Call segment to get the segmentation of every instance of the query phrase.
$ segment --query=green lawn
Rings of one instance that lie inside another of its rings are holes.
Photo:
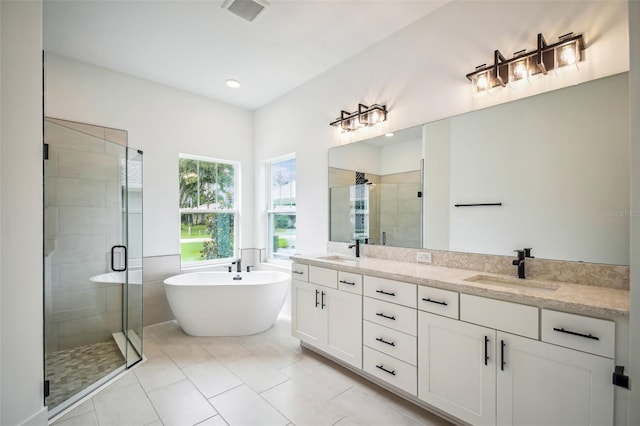
[[[296,228],[276,228],[274,234],[275,235],[292,235],[296,234]]]
[[[190,226],[181,224],[181,234],[180,239],[199,238],[204,238],[208,237],[206,230],[206,225],[203,224],[199,225],[192,225]],[[191,232],[189,234],[189,228]]]
[[[181,243],[181,257],[182,262],[187,262],[198,261],[202,260],[200,251],[202,250],[203,246],[203,242],[191,242],[189,243]]]

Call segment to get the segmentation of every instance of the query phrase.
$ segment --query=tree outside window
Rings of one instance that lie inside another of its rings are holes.
[[[204,262],[213,260],[230,258],[235,256],[235,244],[237,227],[236,192],[236,182],[238,165],[231,162],[181,155],[179,162],[179,179],[180,197],[179,201],[180,215],[180,235],[182,263]]]

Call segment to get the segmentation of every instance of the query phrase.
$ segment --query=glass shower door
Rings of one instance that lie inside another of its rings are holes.
[[[45,378],[49,386],[45,391],[45,403],[53,416],[120,372],[141,359],[142,323],[142,242],[141,235],[142,213],[142,186],[141,173],[142,155],[126,147],[126,132],[61,120],[46,118],[45,123],[45,146],[48,153],[44,162],[44,208]],[[138,211],[130,214],[129,205]],[[140,172],[135,179],[136,166]],[[129,184],[129,178],[138,180]]]
[[[126,217],[127,230],[126,234],[127,240],[127,277],[124,294],[125,312],[123,319],[124,326],[123,330],[128,342],[126,357],[126,366],[130,367],[142,359],[142,338],[143,316],[142,306],[143,260],[142,246],[143,228],[143,187],[142,183],[143,161],[143,152],[138,150],[127,148],[127,162],[126,169],[127,175],[123,189],[123,196],[127,201],[127,208],[122,212]]]

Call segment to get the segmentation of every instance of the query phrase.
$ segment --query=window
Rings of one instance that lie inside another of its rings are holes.
[[[273,260],[288,260],[290,255],[295,254],[296,240],[296,160],[294,156],[288,156],[269,162],[270,202],[268,213],[268,224],[269,228],[268,243],[269,258]]]
[[[179,160],[179,179],[180,197],[179,202],[181,259],[183,264],[193,264],[199,262],[207,262],[235,257],[236,253],[235,242],[237,240],[238,222],[237,194],[236,190],[240,164],[232,162],[185,155],[181,154]]]

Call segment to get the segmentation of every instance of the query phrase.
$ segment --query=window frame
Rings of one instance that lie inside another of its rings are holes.
[[[273,180],[273,165],[295,159],[296,169],[295,187],[297,187],[297,158],[294,152],[284,155],[266,161],[266,171],[267,195],[266,200],[267,204],[266,215],[266,234],[267,242],[266,246],[267,258],[267,262],[283,264],[289,264],[292,262],[287,258],[275,257],[274,254],[272,225],[275,215],[279,214],[284,215],[291,215],[295,216],[297,221],[297,194],[295,198],[295,206],[279,207],[274,207]],[[296,233],[297,236],[297,228]]]
[[[178,160],[185,159],[208,163],[223,164],[231,166],[233,170],[233,208],[215,209],[181,208],[179,199],[178,208],[179,219],[178,226],[178,232],[180,247],[179,253],[182,254],[182,248],[181,227],[183,214],[233,214],[234,219],[233,224],[234,229],[233,234],[233,253],[231,257],[194,261],[184,261],[181,255],[181,269],[197,268],[224,264],[239,257],[240,226],[241,212],[240,204],[241,196],[241,184],[240,179],[241,167],[241,163],[237,161],[183,153],[179,153]],[[178,162],[178,181],[180,178],[180,167]]]

